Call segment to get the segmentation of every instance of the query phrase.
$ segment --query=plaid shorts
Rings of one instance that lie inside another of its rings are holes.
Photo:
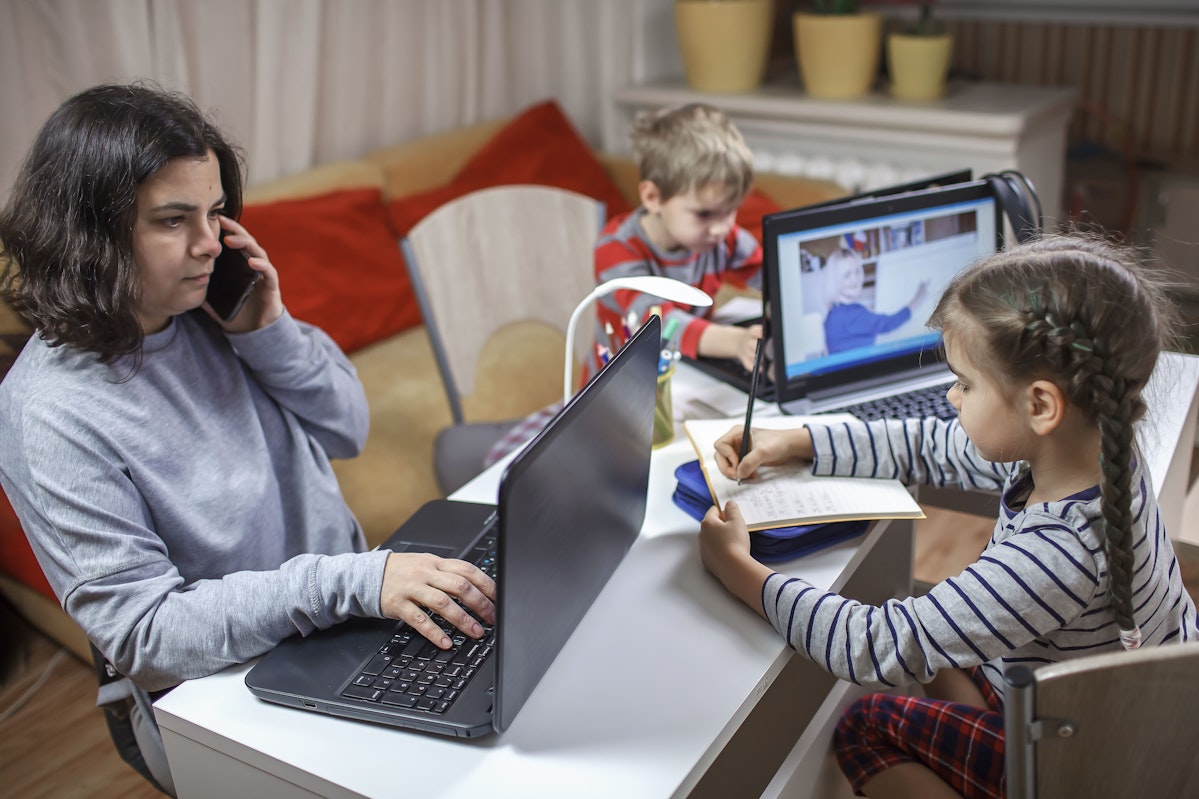
[[[834,737],[835,753],[841,768],[858,796],[863,785],[884,770],[904,762],[917,762],[926,766],[966,799],[1002,798],[1004,794],[1004,721],[1001,699],[978,667],[967,670],[984,694],[989,710],[968,705],[918,697],[879,693],[865,696],[850,705],[837,726]]]

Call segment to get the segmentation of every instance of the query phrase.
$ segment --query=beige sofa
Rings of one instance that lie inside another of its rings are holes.
[[[358,459],[334,463],[346,499],[362,523],[372,546],[378,543],[422,503],[438,496],[431,464],[435,432],[450,422],[450,414],[424,327],[417,325],[352,351],[351,356],[367,392],[371,409],[371,430],[365,450]],[[324,165],[300,174],[247,189],[246,207],[364,187],[380,189],[384,200],[435,191],[453,181],[465,164],[511,122],[500,119],[416,140],[370,154],[361,160]],[[484,354],[475,400],[464,407],[468,419],[504,419],[528,413],[553,401],[560,394],[563,342],[557,332],[531,325],[511,328]],[[9,557],[0,566],[0,589],[33,624],[86,660],[90,660],[84,636],[30,572],[29,561],[15,565]],[[773,175],[759,175],[755,187],[778,207],[794,207],[841,195],[845,191],[835,184]],[[629,206],[635,206],[638,175],[635,164],[626,156],[599,154],[594,155]],[[22,326],[11,310],[0,305],[0,335],[19,333]],[[4,506],[0,502],[0,532],[10,544],[16,535],[26,548],[12,518],[5,527]],[[6,368],[5,354],[12,355],[17,340],[0,338],[0,369]],[[287,264],[271,255],[281,271],[285,300],[289,298]]]

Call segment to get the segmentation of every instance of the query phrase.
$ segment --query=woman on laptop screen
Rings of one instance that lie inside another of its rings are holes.
[[[708,512],[700,527],[700,550],[704,564],[732,593],[764,616],[790,645],[838,677],[884,690],[921,683],[914,695],[871,694],[850,705],[835,731],[835,754],[855,791],[868,796],[1001,797],[1004,789],[1004,673],[1007,663],[1041,664],[1123,649],[1199,639],[1195,606],[1181,582],[1177,560],[1162,524],[1151,480],[1135,447],[1134,424],[1146,413],[1143,391],[1162,351],[1171,343],[1173,312],[1157,279],[1126,249],[1102,240],[1075,235],[1047,237],[983,259],[950,281],[928,324],[943,332],[948,365],[957,379],[947,393],[959,416],[951,421],[928,418],[857,421],[782,431],[752,430],[752,449],[739,459],[742,430],[736,427],[716,442],[716,462],[728,478],[752,478],[759,467],[797,458],[810,461],[816,475],[901,477],[905,482],[1001,491],[1001,509],[990,542],[976,563],[921,595],[870,607],[777,573],[752,559],[744,520],[734,502]]]

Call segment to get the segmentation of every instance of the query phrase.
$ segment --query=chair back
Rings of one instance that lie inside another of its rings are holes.
[[[1011,667],[1006,674],[1005,735],[1007,798],[1012,799],[1039,797],[1170,797],[1199,796],[1199,642],[1156,646],[1092,656],[1045,666],[1034,671],[1023,666]]]
[[[419,222],[401,243],[412,281],[439,367],[455,424],[463,423],[461,398],[474,393],[477,361],[490,337],[509,324],[526,321],[542,322],[564,334],[574,307],[595,287],[593,251],[604,220],[604,203],[581,194],[547,186],[512,185],[479,190],[443,205]],[[559,374],[561,360],[547,366]]]

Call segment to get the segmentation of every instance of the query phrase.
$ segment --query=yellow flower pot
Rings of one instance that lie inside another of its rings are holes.
[[[793,15],[793,28],[798,68],[807,93],[814,98],[845,99],[860,97],[870,92],[877,76],[882,46],[882,19],[878,13],[865,13],[842,15],[824,15],[798,12]]]
[[[948,34],[930,36],[890,33],[887,39],[887,60],[891,81],[891,92],[897,99],[923,101],[938,99],[944,94],[952,55],[952,37]]]
[[[696,91],[723,93],[749,92],[762,82],[769,55],[773,22],[772,0],[676,0],[674,8],[677,37],[685,75],[690,88]]]

